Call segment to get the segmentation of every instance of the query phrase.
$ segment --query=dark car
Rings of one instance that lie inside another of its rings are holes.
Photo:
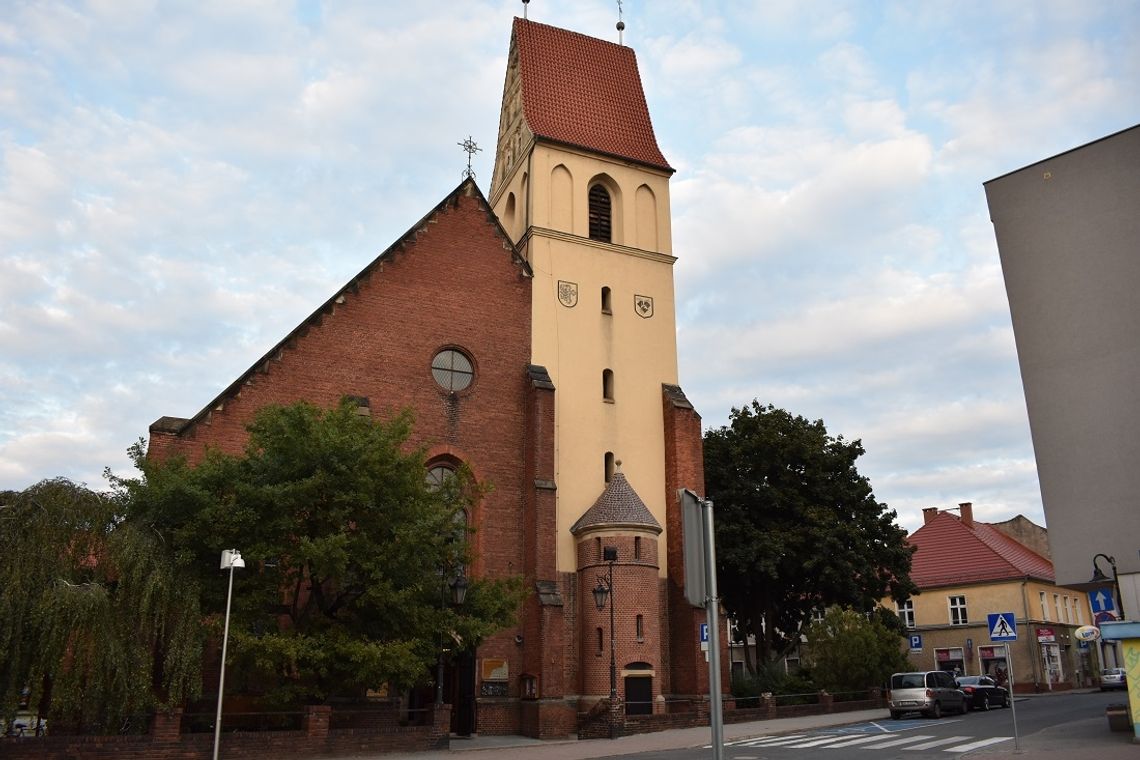
[[[995,680],[988,676],[961,676],[956,679],[958,687],[966,694],[970,710],[988,710],[992,707],[1008,707],[1010,703],[1009,693],[1007,689],[997,684]]]

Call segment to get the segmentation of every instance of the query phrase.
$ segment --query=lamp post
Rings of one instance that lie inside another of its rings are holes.
[[[446,589],[450,591],[451,596],[450,600],[453,607],[461,606],[464,602],[469,583],[461,569],[459,569],[454,579],[449,583],[441,583],[441,602]],[[437,672],[435,702],[436,706],[443,705],[444,650],[444,631],[440,632],[440,646],[437,661]]]
[[[239,551],[235,549],[228,549],[222,551],[220,568],[224,570],[229,569],[228,589],[227,594],[219,681],[213,752],[213,760],[218,760],[219,752],[226,658],[234,570],[238,568],[244,568],[245,564]]]
[[[603,558],[608,564],[606,574],[597,576],[597,584],[592,591],[597,609],[600,611],[606,608],[607,597],[611,597],[613,593],[613,569],[617,556],[617,548],[612,546],[606,546],[603,551]],[[614,612],[615,602],[611,598],[609,608],[610,668],[609,672],[610,682],[610,710],[609,731],[611,740],[615,738],[614,707],[617,701],[616,658]]]
[[[1094,573],[1089,583],[1103,583],[1109,581],[1109,577],[1104,574],[1097,563],[1098,559],[1103,558],[1109,562],[1112,570],[1112,575],[1111,579],[1113,586],[1114,596],[1114,600],[1118,617],[1122,620],[1125,618],[1120,592],[1117,569],[1115,558],[1103,553],[1097,553],[1093,558]]]

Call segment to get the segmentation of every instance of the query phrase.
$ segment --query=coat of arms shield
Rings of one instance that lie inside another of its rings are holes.
[[[573,282],[558,280],[557,287],[558,299],[565,307],[572,308],[577,304],[578,298],[578,284]]]

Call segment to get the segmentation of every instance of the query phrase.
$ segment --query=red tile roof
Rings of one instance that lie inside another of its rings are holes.
[[[913,556],[910,577],[920,588],[1017,579],[1028,577],[1053,583],[1055,580],[1053,567],[1050,561],[988,524],[975,522],[969,527],[956,516],[945,512],[939,512],[936,516],[908,537],[907,541],[917,549]]]
[[[630,48],[554,27],[516,18],[513,30],[513,43],[517,48],[522,83],[524,119],[535,136],[672,171],[657,144],[645,99],[634,51]]]

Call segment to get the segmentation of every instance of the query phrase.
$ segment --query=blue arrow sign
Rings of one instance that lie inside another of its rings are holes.
[[[1115,612],[1115,601],[1113,595],[1110,590],[1102,588],[1088,592],[1091,607],[1094,614],[1102,612]]]
[[[988,625],[991,641],[997,642],[1006,641],[1016,641],[1017,637],[1015,616],[1013,612],[996,613],[988,614]]]

